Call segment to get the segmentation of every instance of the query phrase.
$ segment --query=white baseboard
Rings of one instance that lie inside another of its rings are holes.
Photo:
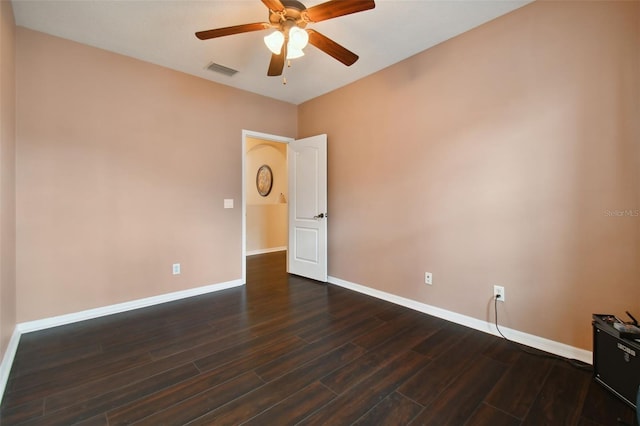
[[[4,356],[0,365],[0,404],[2,400],[9,376],[12,365],[17,351],[19,341],[21,335],[19,331],[15,328],[7,346]]]
[[[241,279],[190,289],[131,301],[83,311],[69,314],[21,323],[17,324],[4,355],[0,369],[0,403],[2,400],[6,385],[18,346],[19,341],[22,334],[100,317],[169,302],[200,295],[219,291],[244,285]]]
[[[245,256],[251,256],[255,255],[271,253],[276,252],[285,251],[287,250],[287,246],[284,246],[280,247],[276,247],[263,249],[248,251]]]
[[[155,305],[213,292],[219,291],[243,285],[240,279],[232,281],[184,290],[151,297],[131,301],[88,310],[32,321],[20,323],[16,327],[21,334],[45,329],[114,314]]]
[[[440,318],[477,330],[494,335],[500,336],[495,324],[446,310],[409,299],[330,276],[328,282],[332,284],[380,299]],[[502,333],[509,339],[518,343],[563,357],[573,359],[592,364],[592,352],[526,333],[500,326]]]

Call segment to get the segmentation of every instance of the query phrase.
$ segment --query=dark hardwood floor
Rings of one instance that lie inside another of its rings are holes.
[[[0,411],[1,425],[184,425],[230,424],[272,425],[395,425],[416,424],[439,425],[618,425],[618,418],[633,426],[635,412],[593,381],[590,372],[577,369],[562,361],[529,355],[498,338],[331,285],[324,285],[284,273],[284,253],[249,257],[247,286],[29,334],[22,336]]]

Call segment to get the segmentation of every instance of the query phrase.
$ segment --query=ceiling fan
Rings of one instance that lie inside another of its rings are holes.
[[[269,22],[245,24],[197,32],[195,34],[197,38],[204,40],[236,34],[275,28],[276,31],[265,37],[265,44],[272,51],[272,55],[267,74],[269,76],[278,76],[282,74],[286,60],[296,58],[305,54],[301,50],[309,43],[346,65],[350,67],[360,57],[329,38],[314,30],[304,28],[310,23],[314,23],[375,8],[375,0],[335,0],[325,2],[307,9],[301,2],[294,0],[261,0],[269,8]]]

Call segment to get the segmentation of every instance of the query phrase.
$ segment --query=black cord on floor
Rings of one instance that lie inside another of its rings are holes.
[[[589,371],[593,371],[592,366],[579,360],[575,359],[569,359],[559,356],[552,354],[541,352],[535,352],[528,350],[523,346],[507,338],[502,332],[499,327],[498,322],[498,301],[499,299],[497,295],[494,299],[495,323],[496,328],[498,332],[503,339],[508,342],[514,346],[519,350],[531,355],[543,358],[547,358],[552,359],[563,361],[569,363],[572,367],[583,370]]]

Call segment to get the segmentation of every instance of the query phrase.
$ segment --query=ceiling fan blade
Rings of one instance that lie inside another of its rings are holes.
[[[270,10],[275,11],[277,12],[282,11],[286,8],[285,7],[280,0],[262,0],[262,1]]]
[[[359,56],[345,48],[329,38],[314,30],[306,30],[309,35],[309,43],[346,65],[350,66],[358,60]]]
[[[253,23],[249,24],[246,24],[202,31],[195,33],[196,37],[201,40],[205,40],[220,37],[242,33],[262,30],[266,29],[270,27],[270,25],[265,23]]]
[[[287,54],[287,42],[285,42],[282,47],[281,53],[279,55],[273,54],[272,55],[267,74],[269,76],[281,76],[285,65],[285,62]]]
[[[372,0],[333,0],[308,8],[305,13],[311,22],[318,22],[329,19],[375,8],[375,2]]]

